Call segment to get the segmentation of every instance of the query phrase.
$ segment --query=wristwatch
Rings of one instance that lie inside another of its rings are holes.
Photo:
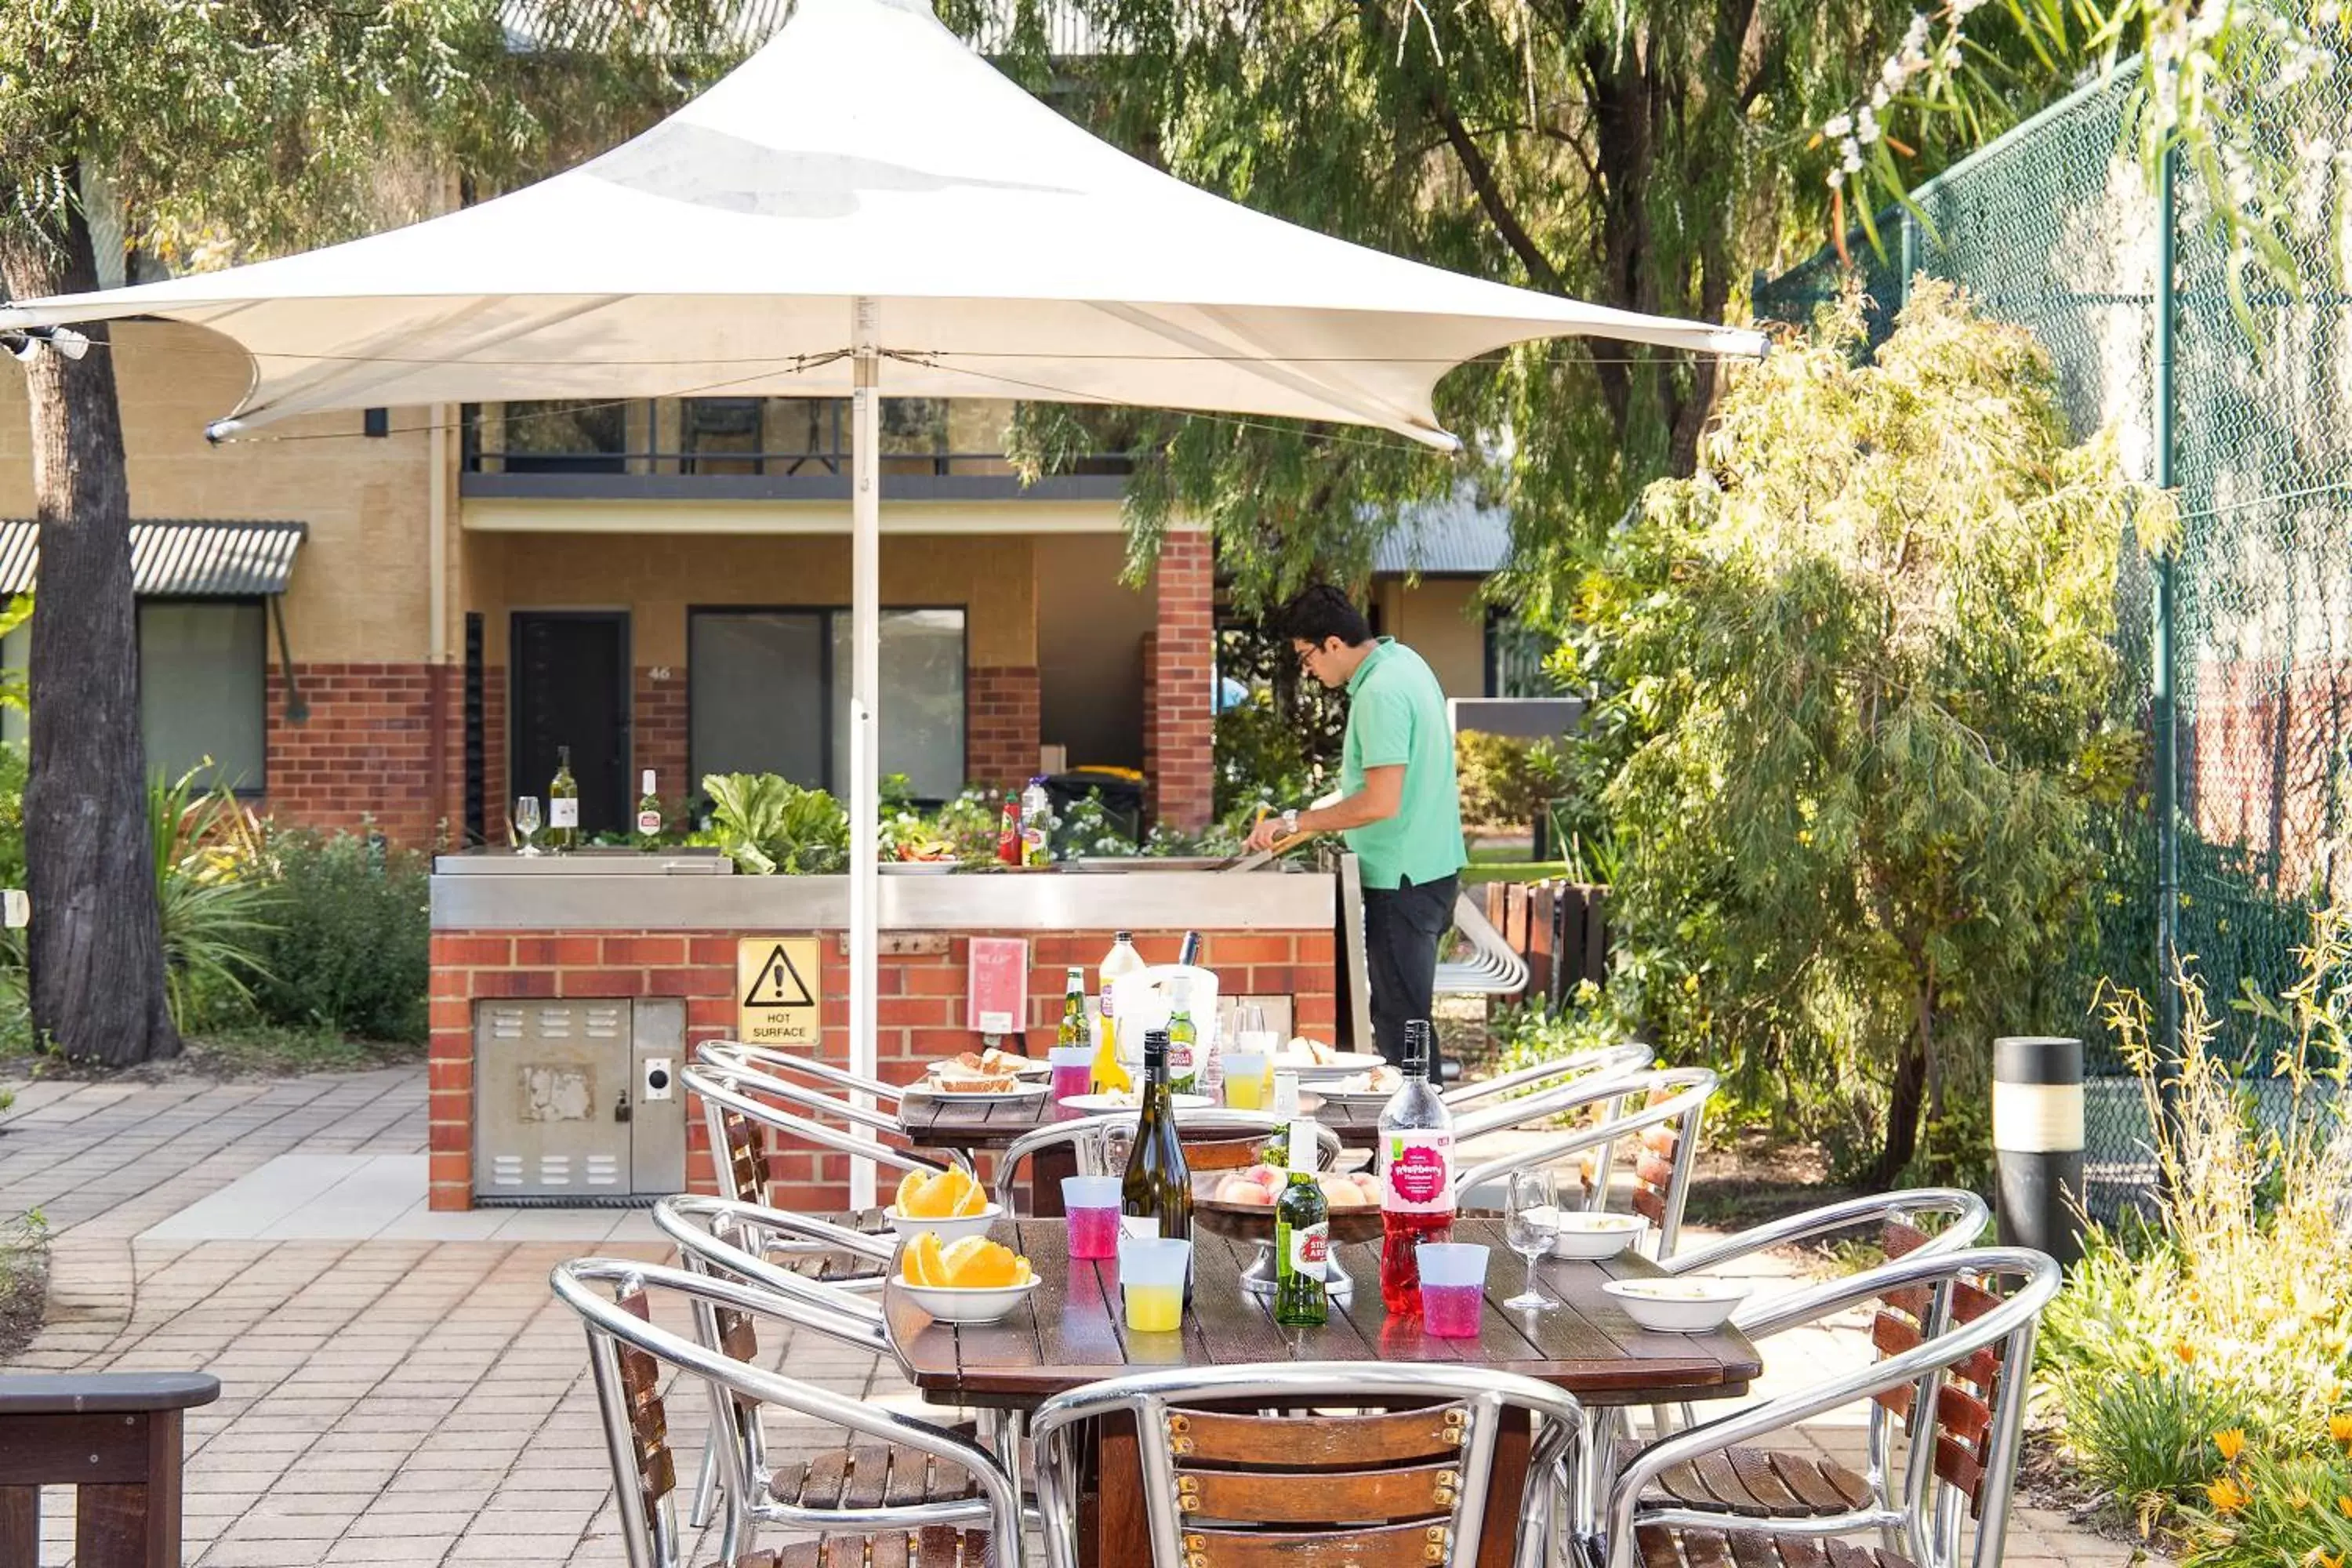
[[[1298,817],[1300,814],[1297,808],[1288,808],[1282,812],[1279,818],[1286,837],[1296,837],[1299,830]]]

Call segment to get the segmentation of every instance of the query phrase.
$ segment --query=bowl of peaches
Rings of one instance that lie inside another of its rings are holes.
[[[1289,1180],[1286,1170],[1261,1163],[1239,1171],[1202,1173],[1194,1176],[1194,1211],[1196,1221],[1221,1234],[1242,1239],[1270,1238],[1273,1233],[1275,1202]],[[1370,1241],[1381,1234],[1381,1184],[1370,1172],[1343,1173],[1326,1171],[1316,1177],[1328,1209],[1333,1242]]]

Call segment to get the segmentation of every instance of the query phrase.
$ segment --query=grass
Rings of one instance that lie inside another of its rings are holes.
[[[47,1222],[37,1210],[0,1221],[0,1363],[5,1363],[32,1338],[43,1321],[47,1282]]]
[[[276,1076],[324,1071],[358,1070],[425,1059],[425,1048],[422,1043],[367,1041],[348,1037],[334,1029],[254,1023],[207,1031],[188,1039],[190,1066],[224,1074]]]
[[[1479,844],[1469,847],[1469,865],[1464,869],[1461,879],[1465,886],[1493,882],[1528,882],[1566,877],[1567,868],[1565,860],[1530,860],[1528,846],[1522,844]]]

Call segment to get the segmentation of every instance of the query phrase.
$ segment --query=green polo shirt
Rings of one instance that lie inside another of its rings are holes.
[[[1405,771],[1399,812],[1392,818],[1344,832],[1346,845],[1360,857],[1362,883],[1367,888],[1394,889],[1406,879],[1420,886],[1456,873],[1465,863],[1453,740],[1441,686],[1424,660],[1414,651],[1383,636],[1349,679],[1349,708],[1344,738],[1341,781],[1345,795],[1361,792],[1368,768],[1402,764]]]

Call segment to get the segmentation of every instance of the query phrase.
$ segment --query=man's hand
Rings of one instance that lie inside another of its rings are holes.
[[[1253,828],[1246,842],[1245,847],[1248,852],[1269,851],[1284,834],[1284,825],[1281,817],[1269,816],[1259,820]]]

